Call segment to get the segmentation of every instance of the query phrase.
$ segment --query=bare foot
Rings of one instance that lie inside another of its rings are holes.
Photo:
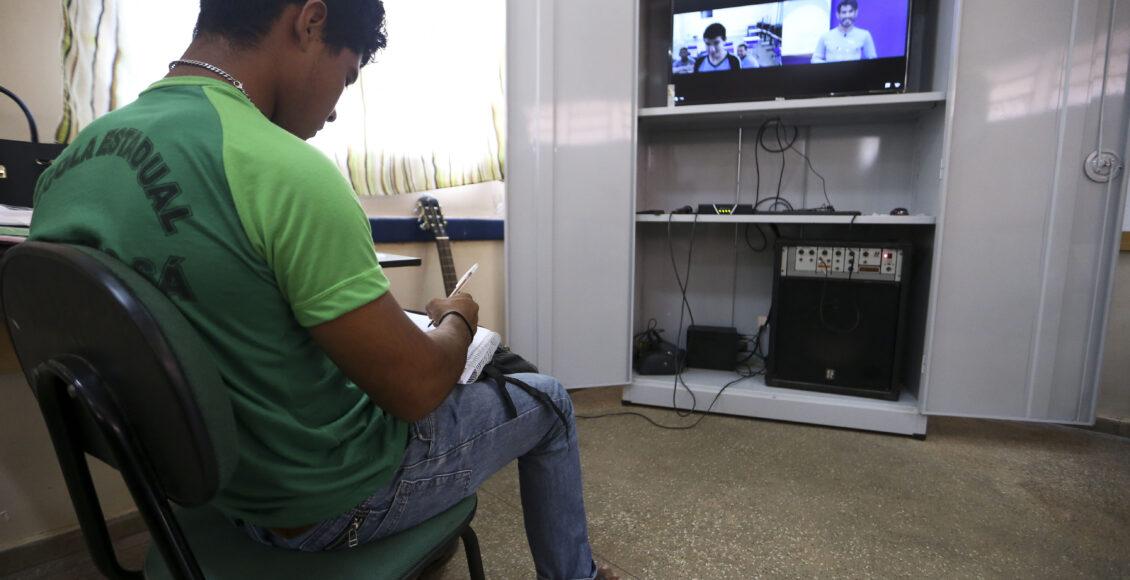
[[[615,574],[610,566],[605,564],[598,564],[598,568],[596,576],[596,580],[620,580],[620,577]]]

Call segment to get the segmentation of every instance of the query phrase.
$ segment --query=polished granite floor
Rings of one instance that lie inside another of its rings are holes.
[[[927,440],[712,415],[691,431],[661,431],[637,417],[619,417],[579,422],[592,542],[599,559],[612,564],[626,578],[786,578],[877,577],[954,578],[959,577],[1130,578],[1130,440],[1066,427],[932,417]],[[491,479],[481,491],[476,525],[489,578],[515,579],[534,578],[522,528],[516,469],[512,466]],[[18,579],[94,577],[82,554],[20,573]],[[619,410],[618,389],[574,393],[579,414]],[[146,538],[142,534],[121,541],[128,559],[139,560]],[[434,578],[467,578],[461,554]],[[687,421],[666,410],[630,408],[671,424]]]

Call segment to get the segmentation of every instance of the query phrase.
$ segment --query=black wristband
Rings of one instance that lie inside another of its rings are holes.
[[[453,310],[447,312],[440,317],[436,323],[436,327],[440,326],[447,317],[453,315],[457,316],[466,326],[472,341],[476,333],[476,330],[462,314],[457,311]]]

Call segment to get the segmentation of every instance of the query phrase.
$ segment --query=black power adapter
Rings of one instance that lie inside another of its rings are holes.
[[[687,328],[687,344],[686,367],[731,371],[735,369],[738,357],[739,341],[739,335],[735,327],[722,327],[694,325]]]

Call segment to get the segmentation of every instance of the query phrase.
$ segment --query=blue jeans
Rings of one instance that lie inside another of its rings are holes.
[[[492,381],[457,386],[442,405],[421,421],[411,425],[404,461],[392,481],[348,512],[321,522],[289,540],[263,528],[243,523],[242,528],[256,541],[283,548],[310,551],[346,549],[411,528],[445,511],[473,493],[489,477],[517,458],[526,533],[539,579],[591,579],[597,574],[588,540],[577,439],[571,399],[560,383],[551,377],[534,374],[513,375],[548,396],[564,411],[569,423],[567,430],[557,415],[519,388],[506,384],[518,416],[512,416],[497,386]]]

